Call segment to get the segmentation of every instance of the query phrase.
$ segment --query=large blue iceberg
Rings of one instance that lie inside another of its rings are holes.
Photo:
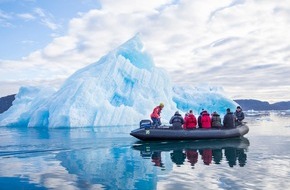
[[[155,67],[154,63],[151,57],[144,49],[139,35],[137,35],[122,45],[101,58],[100,60],[76,72],[66,80],[60,89],[54,89],[46,86],[38,87],[21,87],[11,108],[0,115],[0,126],[57,127],[79,127],[94,126],[131,125],[138,124],[141,119],[149,118],[153,108],[161,102],[165,103],[165,107],[162,112],[162,118],[163,124],[167,122],[175,111],[179,110],[184,113],[191,109],[197,114],[203,109],[207,109],[210,112],[216,111],[223,114],[228,107],[234,110],[236,103],[226,97],[220,88],[203,86],[191,87],[173,86],[169,76],[163,69]]]

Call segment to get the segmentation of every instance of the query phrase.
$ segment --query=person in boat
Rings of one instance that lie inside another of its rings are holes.
[[[185,113],[184,119],[184,123],[182,127],[184,128],[182,129],[186,129],[186,120],[188,116],[189,113]]]
[[[197,122],[196,117],[194,115],[192,110],[189,110],[189,111],[188,115],[187,113],[184,119],[184,123],[183,128],[186,129],[192,129],[196,128]]]
[[[201,120],[201,124],[202,128],[206,128],[207,129],[211,128],[211,119],[209,114],[205,109],[202,113]]]
[[[236,110],[234,114],[236,118],[236,125],[238,125],[242,123],[242,121],[245,117],[243,112],[240,106],[237,106]]]
[[[212,113],[211,122],[212,129],[213,128],[221,128],[222,126],[220,115],[216,112],[216,111]]]
[[[226,112],[227,112],[225,116],[224,117],[223,122],[223,126],[226,128],[234,128],[235,126],[235,117],[233,113],[231,112],[230,108],[227,108]]]
[[[173,129],[182,129],[182,125],[184,124],[184,120],[180,113],[177,111],[175,113],[171,118],[169,122],[171,125],[172,123]]]
[[[201,128],[202,128],[202,125],[201,120],[202,114],[204,110],[203,108],[202,111],[201,111],[199,116],[198,117],[198,127]]]
[[[153,127],[157,127],[161,125],[161,119],[160,115],[163,108],[164,108],[164,104],[162,103],[161,103],[153,109],[153,111],[150,116],[151,116],[151,119],[153,123],[152,122]]]

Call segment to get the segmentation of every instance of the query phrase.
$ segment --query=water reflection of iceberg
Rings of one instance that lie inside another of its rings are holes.
[[[156,167],[157,166],[163,167],[164,163],[162,162],[161,153],[164,152],[170,152],[171,161],[178,166],[183,165],[187,160],[193,167],[198,161],[199,156],[205,165],[216,164],[221,164],[222,160],[226,160],[229,166],[232,167],[238,164],[242,168],[246,163],[247,156],[246,151],[250,144],[247,138],[242,137],[242,138],[229,139],[217,140],[195,141],[181,141],[159,142],[147,142],[139,141],[135,143],[132,147],[134,149],[140,151],[140,155],[144,158],[151,158]]]
[[[71,174],[75,175],[80,189],[140,189],[145,183],[149,190],[150,189],[156,189],[156,175],[153,166],[149,163],[141,158],[135,159],[139,157],[138,152],[132,151],[130,147],[115,147],[111,148],[96,148],[83,149],[61,152],[55,157],[61,161],[61,165]]]

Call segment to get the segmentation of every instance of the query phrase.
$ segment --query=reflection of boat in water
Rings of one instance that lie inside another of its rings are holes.
[[[265,116],[269,116],[270,114],[270,112],[266,111],[258,111],[251,109],[253,110],[250,110],[244,111],[245,116],[250,117],[256,117]]]
[[[199,128],[191,130],[176,130],[172,129],[168,126],[158,128],[144,127],[143,128],[142,124],[143,119],[140,123],[140,128],[131,131],[130,135],[131,135],[141,140],[190,140],[211,139],[222,139],[240,137],[248,133],[249,129],[247,125],[244,123],[240,125],[235,128],[231,128],[227,129],[225,128],[217,129],[213,128],[209,129],[201,129]],[[148,121],[149,123],[151,121],[149,119]],[[144,120],[144,122],[146,121],[148,120]]]
[[[154,166],[163,167],[165,165],[162,160],[162,154],[170,154],[171,161],[178,166],[183,165],[186,160],[193,166],[197,163],[200,155],[200,158],[205,165],[209,165],[212,163],[221,164],[224,156],[230,168],[236,165],[238,161],[239,166],[243,167],[246,163],[247,156],[245,151],[250,145],[248,138],[240,137],[242,138],[226,139],[212,140],[190,141],[179,141],[157,142],[156,141],[150,142],[146,142],[140,141],[135,143],[132,147],[134,149],[140,151],[140,155],[144,158],[149,159],[154,163]]]
[[[243,137],[240,138],[224,139],[209,140],[189,141],[169,141],[165,142],[151,141],[153,142],[147,141],[148,142],[140,141],[136,142],[132,147],[133,149],[141,151],[169,151],[181,149],[206,149],[208,148],[213,149],[234,148],[240,148],[247,149],[250,144],[248,139]]]

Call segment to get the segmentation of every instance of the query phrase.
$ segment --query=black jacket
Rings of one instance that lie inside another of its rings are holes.
[[[223,122],[224,127],[227,128],[234,128],[235,126],[235,117],[232,112],[228,112],[224,117]]]
[[[172,124],[173,128],[176,129],[182,129],[182,125],[184,124],[184,120],[182,116],[178,113],[179,114],[173,114],[175,115],[171,117],[173,118],[171,118],[169,123]]]

